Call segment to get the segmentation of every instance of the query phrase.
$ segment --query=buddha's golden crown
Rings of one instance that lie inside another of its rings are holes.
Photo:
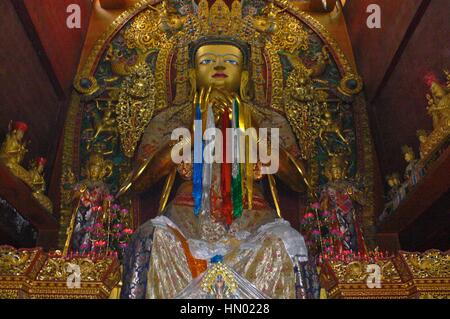
[[[260,34],[264,32],[256,27],[254,23],[257,11],[249,12],[244,16],[242,2],[237,0],[231,2],[231,9],[224,0],[217,0],[210,6],[207,0],[201,0],[198,5],[196,12],[189,12],[184,16],[180,16],[186,21],[183,25],[183,36],[187,36],[191,41],[203,37],[229,37],[248,42],[254,40]],[[274,18],[276,14],[276,7],[273,3],[269,3],[262,12],[264,15],[257,18],[269,19]]]
[[[242,19],[242,5],[240,1],[233,1],[231,8],[231,11],[223,0],[217,0],[209,9],[208,0],[203,0],[199,2],[198,13],[198,24],[199,28],[198,32],[203,35],[217,36],[222,35],[230,36],[237,35],[241,35],[237,37],[245,36],[245,33],[252,33],[252,28],[248,27],[252,25],[247,24],[248,20]]]

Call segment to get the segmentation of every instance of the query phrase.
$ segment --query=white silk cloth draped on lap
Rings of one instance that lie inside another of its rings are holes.
[[[146,298],[208,298],[197,283],[201,281],[202,275],[193,281],[186,256],[181,243],[168,226],[178,229],[188,241],[190,250],[193,256],[197,258],[208,259],[216,255],[224,255],[223,263],[233,271],[238,282],[238,289],[233,298],[295,298],[295,279],[293,258],[297,257],[301,261],[307,261],[307,250],[302,236],[285,221],[281,219],[275,219],[274,211],[269,208],[257,211],[249,210],[244,210],[243,216],[232,224],[228,232],[219,224],[214,223],[210,220],[203,223],[211,227],[218,227],[217,233],[223,231],[224,236],[220,240],[213,242],[201,239],[201,235],[195,232],[205,228],[196,226],[196,219],[201,218],[193,216],[192,209],[174,204],[168,207],[167,216],[157,218],[151,221],[155,227],[152,252],[147,281]],[[183,219],[182,223],[178,225],[174,221]]]

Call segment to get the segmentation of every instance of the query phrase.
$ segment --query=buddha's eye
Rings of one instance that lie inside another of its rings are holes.
[[[210,64],[214,62],[212,59],[203,59],[205,60],[201,60],[200,63],[202,65],[206,65]]]
[[[239,64],[238,61],[231,59],[227,59],[226,58],[225,63],[229,63],[233,65],[237,65]]]

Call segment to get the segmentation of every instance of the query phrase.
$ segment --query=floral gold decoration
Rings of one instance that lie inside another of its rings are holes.
[[[417,253],[401,251],[394,256],[384,256],[377,258],[362,258],[357,256],[349,258],[324,260],[321,267],[321,281],[327,292],[328,298],[347,298],[351,299],[372,298],[378,299],[383,298],[393,299],[402,298],[419,298],[426,299],[431,298],[450,299],[450,252],[443,252],[436,250],[430,250],[423,253]],[[379,266],[381,274],[380,283],[380,288],[368,288],[367,281],[369,274],[366,267],[370,264]]]
[[[115,255],[107,256],[70,256],[64,259],[59,252],[45,254],[41,248],[23,249],[18,250],[10,246],[0,246],[0,297],[15,299],[20,298],[43,299],[105,299],[109,297],[113,289],[119,284],[121,275],[119,262]],[[68,288],[67,281],[71,273],[67,271],[69,264],[79,266],[81,278],[80,288]]]
[[[127,77],[122,85],[122,90],[119,97],[119,101],[116,107],[118,127],[121,139],[121,143],[124,153],[128,157],[133,157],[137,144],[143,133],[145,128],[152,117],[155,107],[155,82],[153,74],[146,64],[142,63],[137,65],[134,72],[128,77]]]

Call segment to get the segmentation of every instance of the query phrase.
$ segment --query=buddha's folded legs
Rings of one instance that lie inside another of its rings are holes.
[[[266,231],[253,233],[249,238],[240,241],[232,240],[229,248],[222,262],[232,269],[260,291],[264,295],[270,298],[309,298],[311,269],[306,270],[304,254],[297,256],[290,256],[298,242],[285,243],[289,238],[286,224],[279,225],[275,222],[265,225]],[[122,298],[174,298],[193,281],[192,268],[186,255],[186,244],[188,237],[183,243],[174,231],[173,227],[178,227],[165,216],[164,219],[170,224],[164,225],[156,221],[150,221],[143,225],[136,234],[126,257]],[[277,236],[276,228],[285,235]]]
[[[238,247],[225,257],[224,262],[252,283],[263,293],[271,298],[283,299],[288,298],[292,299],[295,298],[295,280],[293,263],[285,248],[283,241],[276,236],[267,234],[261,239],[261,244],[257,247],[242,250]]]
[[[192,275],[181,243],[171,230],[159,227],[155,228],[152,254],[150,258],[150,267],[148,271],[146,295],[147,299],[167,299],[174,298],[181,290],[187,286],[192,279]]]

